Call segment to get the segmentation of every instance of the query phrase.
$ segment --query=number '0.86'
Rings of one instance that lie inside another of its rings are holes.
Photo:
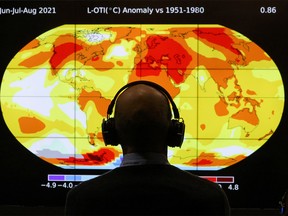
[[[277,8],[275,7],[260,7],[260,13],[265,14],[265,13],[270,14],[275,14],[277,12]]]

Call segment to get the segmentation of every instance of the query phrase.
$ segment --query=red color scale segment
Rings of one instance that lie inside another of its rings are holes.
[[[234,176],[199,176],[202,178],[206,179],[215,183],[234,183]]]

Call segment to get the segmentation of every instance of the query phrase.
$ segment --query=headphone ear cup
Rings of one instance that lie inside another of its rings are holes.
[[[113,118],[106,119],[108,120],[103,119],[102,126],[102,134],[104,142],[106,146],[108,145],[117,146],[119,144],[115,127],[115,119]]]
[[[184,122],[178,121],[180,120],[172,119],[169,133],[168,138],[168,146],[171,147],[181,147],[183,142],[185,130],[185,126]]]

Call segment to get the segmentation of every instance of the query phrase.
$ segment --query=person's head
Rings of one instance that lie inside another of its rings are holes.
[[[156,152],[166,154],[167,152],[167,141],[171,120],[171,110],[169,102],[165,95],[157,89],[151,86],[144,84],[137,84],[139,85],[132,86],[123,91],[117,99],[115,107],[115,113],[114,115],[116,132],[123,150],[123,154],[135,152]]]

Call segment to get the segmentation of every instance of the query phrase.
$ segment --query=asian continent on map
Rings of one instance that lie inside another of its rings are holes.
[[[28,150],[45,161],[63,168],[76,169],[114,168],[120,165],[122,155],[120,147],[105,146],[102,138],[101,124],[111,100],[119,88],[130,82],[138,80],[147,80],[155,82],[166,88],[173,98],[186,125],[184,142],[181,148],[169,148],[168,156],[171,163],[181,168],[189,170],[218,170],[238,163],[260,148],[272,136],[280,122],[284,105],[284,88],[280,72],[274,62],[266,52],[254,42],[235,30],[219,25],[77,25],[62,25],[42,34],[23,47],[10,62],[3,76],[1,87],[1,107],[5,122],[13,135]]]

